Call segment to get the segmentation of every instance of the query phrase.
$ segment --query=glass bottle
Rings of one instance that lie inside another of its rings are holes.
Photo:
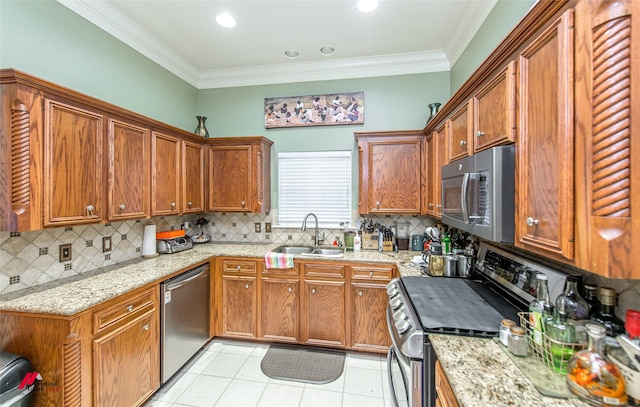
[[[542,325],[542,329],[543,333],[548,331],[548,327],[553,323],[554,319],[554,306],[551,304],[544,304],[543,308],[543,312],[541,317]]]
[[[551,354],[554,370],[559,373],[566,374],[567,364],[575,352],[572,345],[565,345],[576,342],[576,333],[575,328],[568,320],[568,313],[563,309],[558,309],[557,313],[557,318],[553,319],[547,326],[547,335],[554,341],[550,341]]]
[[[536,299],[529,304],[530,319],[529,322],[535,344],[542,345],[542,323],[541,319],[545,304],[551,304],[548,287],[548,277],[542,273],[536,275],[537,282],[536,289]]]
[[[605,328],[599,324],[587,323],[586,327],[589,345],[587,349],[576,352],[568,363],[566,379],[568,388],[581,399],[593,405],[600,406],[621,406],[626,405],[628,398],[624,380],[618,368],[603,354],[603,339],[605,335]]]
[[[588,317],[590,318],[597,313],[600,309],[600,302],[598,299],[597,293],[598,289],[596,285],[590,284],[584,284],[584,298],[588,305]]]
[[[588,316],[588,304],[579,293],[578,285],[581,278],[579,275],[572,274],[567,277],[565,288],[563,293],[559,295],[556,301],[556,308],[558,309],[562,308],[567,312],[569,319],[578,320],[586,319]]]
[[[616,293],[614,289],[606,287],[601,287],[599,290],[599,299],[601,303],[601,310],[590,319],[605,326],[606,330],[606,335],[613,338],[620,334],[624,334],[625,330],[623,322],[615,315]]]

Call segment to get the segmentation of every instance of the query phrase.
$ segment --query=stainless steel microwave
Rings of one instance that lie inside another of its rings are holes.
[[[512,243],[514,239],[515,175],[515,149],[513,145],[495,147],[456,161],[442,167],[442,219],[443,223],[490,241]]]

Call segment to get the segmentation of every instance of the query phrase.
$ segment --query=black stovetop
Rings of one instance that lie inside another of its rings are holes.
[[[412,276],[400,278],[416,314],[419,318],[425,333],[442,333],[458,335],[482,337],[494,337],[498,334],[501,319],[505,318],[517,321],[517,312],[524,310],[519,306],[514,305],[491,288],[487,282],[473,280],[453,278],[434,278]]]

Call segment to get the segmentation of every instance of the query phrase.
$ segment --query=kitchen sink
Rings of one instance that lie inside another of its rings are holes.
[[[319,256],[338,257],[342,256],[344,250],[341,248],[327,248],[319,247],[315,248],[312,246],[286,245],[282,245],[272,250],[275,253],[296,254],[308,256]]]
[[[272,250],[272,252],[276,253],[293,254],[301,254],[310,253],[314,250],[312,246],[296,246],[282,245]]]

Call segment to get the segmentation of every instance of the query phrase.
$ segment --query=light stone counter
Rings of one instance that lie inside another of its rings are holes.
[[[243,244],[210,243],[197,245],[193,249],[174,254],[164,255],[149,259],[139,259],[85,273],[69,278],[0,296],[0,310],[38,313],[68,316],[81,312],[105,301],[151,283],[159,283],[172,274],[217,256],[230,256],[263,258],[267,252],[281,244]],[[398,253],[370,251],[346,252],[341,257],[296,256],[296,259],[327,261],[345,261],[396,264],[401,275],[420,275],[419,269],[409,265],[409,261],[420,252],[404,251]]]
[[[497,407],[508,406],[531,407],[585,407],[589,405],[576,399],[564,399],[542,396],[536,389],[533,384],[519,369],[497,343],[490,339],[474,338],[460,336],[442,335],[429,335],[431,342],[461,407],[484,407],[488,406]]]

